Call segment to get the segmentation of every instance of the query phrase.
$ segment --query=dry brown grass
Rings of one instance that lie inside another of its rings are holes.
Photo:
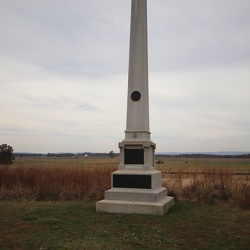
[[[69,159],[40,159],[36,161],[33,159],[22,159],[13,166],[9,167],[0,166],[0,200],[84,200],[93,199],[95,200],[103,198],[105,191],[111,187],[111,173],[117,169],[119,158],[113,159],[88,158],[75,160]],[[180,167],[180,160],[177,165],[168,167],[164,166],[160,169],[163,173],[163,186],[167,187],[169,195],[175,197],[175,201],[185,201],[205,203],[227,202],[245,209],[250,209],[250,189],[249,168],[248,161],[240,170],[240,165],[236,168],[238,172],[246,175],[235,175],[235,167],[237,162],[232,161],[232,167],[224,167],[224,163],[220,168],[217,162],[214,168],[210,162],[199,163],[201,162],[196,162],[189,167],[187,167],[186,161],[182,161],[186,167]]]
[[[228,202],[235,205],[245,209],[250,209],[250,186],[249,175],[239,176],[234,174],[232,170],[220,168],[221,169],[213,168],[203,170],[201,174],[199,171],[190,173],[184,172],[183,173],[183,169],[179,169],[178,171],[173,174],[165,174],[163,180],[163,186],[167,187],[169,195],[174,196],[176,201],[187,201],[205,203]]]
[[[101,168],[93,167],[95,168],[75,167],[68,168],[62,167],[37,167],[33,168],[21,167],[14,168],[8,167],[0,167],[0,200],[32,199],[37,200],[75,200],[98,199],[103,197],[104,191],[110,188],[111,182],[111,173],[115,169],[111,167]]]

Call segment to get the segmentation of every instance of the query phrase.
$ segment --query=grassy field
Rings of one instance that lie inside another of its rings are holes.
[[[118,215],[95,213],[95,202],[103,198],[105,190],[110,188],[111,173],[116,170],[119,162],[119,158],[96,158],[86,157],[77,159],[69,158],[31,158],[21,157],[16,159],[13,166],[0,166],[0,249],[249,249],[250,241],[250,159],[231,159],[161,158],[164,164],[158,164],[156,168],[163,172],[163,185],[168,188],[168,194],[175,197],[175,204],[168,214],[161,216],[131,215]]]
[[[179,169],[184,169],[188,171],[198,170],[202,170],[210,168],[226,168],[234,171],[235,172],[246,173],[250,174],[250,158],[192,158],[178,157],[172,156],[174,157],[156,157],[156,160],[162,160],[164,164],[156,164],[158,169],[164,172],[169,171],[175,171]],[[53,166],[68,167],[113,167],[117,168],[119,162],[119,158],[97,157],[66,158],[54,157],[55,158],[38,157],[40,158],[30,157],[16,157],[16,161],[15,159],[13,167],[49,167]]]
[[[116,167],[117,169],[119,162],[119,158],[99,157],[82,157],[78,158],[68,157],[16,157],[15,161],[13,166],[16,167],[48,167],[89,167],[87,168],[96,167]]]
[[[118,215],[98,213],[95,212],[95,202],[30,202],[2,201],[0,204],[0,249],[117,249],[193,249],[249,249],[250,241],[250,211],[242,210],[225,205],[202,205],[179,202],[171,209],[169,213],[163,216],[131,215]]]
[[[8,167],[0,166],[0,200],[35,200],[39,201],[46,200],[90,200],[103,198],[105,190],[109,189],[111,184],[111,173],[116,170],[119,162],[118,158],[83,157],[78,159],[72,158],[29,158],[21,157],[16,159],[14,165]],[[250,209],[250,158],[243,159],[193,158],[186,158],[168,157],[161,159],[164,164],[158,164],[156,168],[163,172],[163,184],[168,190],[170,196],[174,196],[175,200],[182,201],[205,203],[214,203],[224,201],[228,202],[245,209]]]

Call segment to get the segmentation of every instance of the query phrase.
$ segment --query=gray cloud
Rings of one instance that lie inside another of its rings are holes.
[[[0,5],[0,109],[1,122],[0,140],[13,146],[16,151],[54,152],[59,151],[103,151],[118,150],[117,145],[124,137],[126,109],[130,14],[130,0],[63,1],[1,0]],[[249,150],[250,134],[249,108],[250,76],[249,70],[250,62],[250,18],[249,13],[250,2],[246,0],[208,0],[174,1],[148,0],[149,69],[150,89],[150,110],[152,138],[157,144],[157,151],[204,151]]]
[[[247,13],[250,6],[249,1],[197,1],[188,1],[184,2],[178,0],[173,3],[161,3],[161,1],[157,1],[156,7],[153,6],[155,2],[149,2],[152,7],[149,11],[153,17],[149,23],[149,29],[152,33],[149,33],[151,47],[150,50],[150,62],[154,70],[177,70],[217,68],[223,66],[250,63],[250,50],[248,45],[250,41],[250,34],[249,29],[250,21]]]

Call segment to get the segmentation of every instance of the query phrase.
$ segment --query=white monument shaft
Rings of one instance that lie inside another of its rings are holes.
[[[150,170],[154,169],[154,156],[155,144],[150,140],[149,121],[149,104],[148,81],[148,57],[147,34],[147,0],[132,0],[131,11],[130,42],[129,60],[128,81],[127,106],[127,118],[125,134],[125,139],[119,144],[120,152],[120,160],[119,169],[139,169]]]
[[[127,118],[126,133],[139,131],[149,132],[149,109],[148,86],[148,62],[147,29],[147,4],[146,0],[132,0],[131,17],[130,40],[129,67],[128,82],[127,112]],[[131,98],[132,93],[136,93],[134,92],[137,91],[141,94],[141,98],[137,101],[133,101]]]

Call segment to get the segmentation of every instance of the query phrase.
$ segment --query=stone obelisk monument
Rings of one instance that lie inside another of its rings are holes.
[[[147,21],[147,0],[132,0],[131,13],[130,43],[129,66],[128,86],[127,107],[127,121],[125,135],[125,139],[119,143],[120,153],[120,163],[117,171],[112,173],[111,188],[105,192],[105,199],[97,202],[96,209],[98,212],[121,213],[152,214],[163,215],[174,203],[174,198],[167,196],[167,189],[162,186],[162,172],[155,170],[155,159],[154,155],[156,145],[150,140],[149,121],[149,106],[148,83]]]

